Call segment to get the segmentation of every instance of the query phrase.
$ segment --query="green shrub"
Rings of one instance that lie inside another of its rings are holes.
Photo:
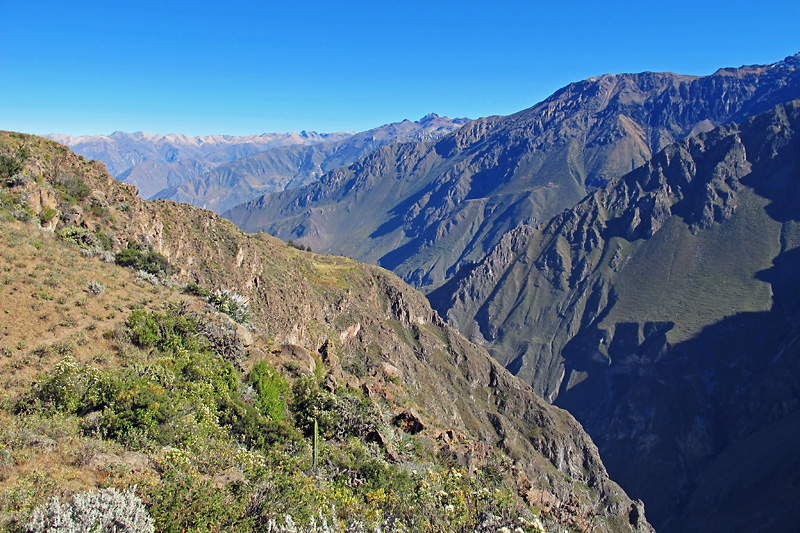
[[[272,367],[264,361],[259,361],[254,367],[247,379],[248,384],[252,385],[258,394],[255,404],[264,415],[273,420],[284,420],[287,406],[287,397],[290,391],[289,382]]]
[[[34,385],[30,393],[22,398],[17,405],[17,411],[26,412],[41,410],[47,410],[65,413],[77,413],[86,412],[95,402],[100,375],[98,371],[80,364],[73,357],[67,356],[57,363],[51,372]]]
[[[6,154],[0,154],[0,178],[4,179],[9,178],[20,172],[23,166],[23,162],[17,157]]]
[[[197,321],[176,312],[164,314],[156,312],[149,312],[139,309],[131,313],[126,322],[133,343],[140,348],[153,348],[163,352],[172,353],[198,351],[201,347],[197,337],[199,325]]]
[[[218,290],[208,296],[208,302],[217,310],[228,315],[235,321],[239,323],[246,323],[249,319],[249,301],[244,297],[236,293],[229,290]]]
[[[121,251],[114,255],[116,264],[126,267],[130,267],[137,271],[140,270],[152,275],[156,275],[160,273],[171,274],[174,270],[165,257],[157,252],[145,251],[138,247],[129,245],[127,249]]]
[[[189,484],[176,482],[162,483],[150,488],[147,497],[149,501],[149,508],[158,531],[167,533],[196,532],[214,532],[223,531],[238,532],[251,531],[251,521],[246,518],[247,494],[243,487],[237,484],[229,485],[222,489],[217,488],[207,481],[198,481]]]
[[[46,224],[50,222],[57,214],[57,210],[50,207],[44,207],[40,215],[40,220],[41,224]]]
[[[195,283],[188,283],[184,289],[185,293],[206,298],[208,298],[211,294],[209,290]]]

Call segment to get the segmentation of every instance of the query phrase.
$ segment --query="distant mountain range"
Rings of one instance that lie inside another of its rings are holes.
[[[320,134],[312,132],[278,134],[274,133],[246,136],[229,136],[221,135],[194,137],[178,134],[160,134],[115,132],[111,135],[75,136],[52,134],[45,136],[68,146],[80,155],[103,162],[112,176],[137,186],[142,197],[149,197],[162,189],[210,170],[221,163],[248,156],[275,147],[313,144],[323,142],[340,140],[349,137],[351,133]]]
[[[800,58],[793,56],[778,64],[725,69],[704,77],[659,73],[607,75],[568,85],[538,105],[508,117],[492,117],[476,120],[435,142],[386,146],[348,167],[335,170],[304,189],[266,195],[224,214],[247,232],[262,231],[309,245],[316,250],[348,255],[392,270],[413,285],[430,291],[454,275],[460,267],[481,259],[505,233],[521,223],[537,223],[575,204],[588,192],[648,161],[652,155],[674,141],[732,121],[739,121],[800,95]]]
[[[178,134],[162,135],[116,132],[108,136],[89,136],[75,137],[53,134],[48,137],[68,146],[80,155],[103,162],[111,174],[121,180],[137,186],[141,197],[171,199],[221,212],[266,193],[301,187],[318,179],[322,174],[339,166],[350,164],[383,145],[398,142],[434,140],[454,131],[470,120],[465,118],[452,119],[431,113],[418,121],[405,120],[358,133],[322,133],[309,132],[244,136],[224,136],[190,137]]]
[[[222,164],[201,174],[156,193],[151,197],[170,199],[222,212],[267,193],[299,188],[315,181],[326,172],[338,167],[351,164],[383,145],[400,142],[433,140],[451,133],[470,120],[463,118],[453,119],[430,114],[415,122],[407,120],[382,126],[338,140],[311,144],[276,147],[254,155]]]

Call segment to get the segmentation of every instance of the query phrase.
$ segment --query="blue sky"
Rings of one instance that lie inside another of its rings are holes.
[[[655,3],[640,1],[481,2],[473,1],[382,1],[210,2],[206,1],[66,2],[8,0],[0,3],[0,129],[37,133],[108,134],[116,130],[197,135],[301,131],[359,131],[405,118],[417,119],[427,113],[475,118],[495,114],[508,114],[530,107],[567,83],[603,73],[665,71],[703,75],[722,67],[775,62],[800,51],[800,1],[675,1]]]

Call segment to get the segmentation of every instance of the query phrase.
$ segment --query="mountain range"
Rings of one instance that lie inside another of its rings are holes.
[[[494,357],[551,401],[573,413],[596,440],[610,471],[631,493],[647,502],[650,516],[662,531],[703,531],[718,526],[793,529],[800,517],[787,502],[796,497],[798,429],[800,396],[795,385],[800,365],[797,348],[800,286],[793,278],[799,267],[800,223],[800,101],[793,101],[737,126],[722,126],[664,149],[645,165],[599,189],[575,207],[538,226],[522,226],[507,234],[488,256],[430,295],[435,308],[470,339],[489,348]]]
[[[418,121],[405,120],[398,123],[392,123],[352,135],[341,140],[272,148],[251,156],[237,159],[155,193],[151,198],[164,198],[187,203],[212,210],[219,213],[267,193],[299,188],[315,181],[326,172],[355,162],[383,145],[400,142],[433,140],[452,132],[469,120],[461,118],[452,119],[431,113]]]
[[[700,77],[661,73],[605,75],[568,85],[534,107],[509,116],[478,119],[435,142],[386,146],[350,166],[335,170],[303,189],[266,195],[223,214],[248,232],[262,231],[309,245],[316,250],[346,255],[388,268],[416,287],[432,290],[454,275],[460,267],[481,259],[504,234],[522,223],[536,224],[579,202],[587,192],[647,162],[654,154],[675,140],[765,111],[800,94],[800,57],[794,55],[777,64],[721,69],[712,75]]]
[[[103,162],[112,176],[137,186],[141,195],[146,198],[165,188],[205,172],[222,163],[251,155],[275,147],[313,144],[321,142],[340,140],[349,137],[350,133],[319,134],[314,132],[236,136],[219,135],[192,137],[180,134],[151,134],[143,132],[127,133],[118,131],[108,135],[72,136],[60,134],[52,134],[45,136],[72,148],[79,155]]]
[[[266,193],[298,188],[314,181],[326,172],[340,166],[351,164],[379,147],[389,143],[415,141],[431,141],[454,131],[469,120],[464,118],[451,119],[431,113],[417,121],[404,120],[357,133],[319,133],[311,132],[241,136],[221,136],[191,137],[179,134],[157,135],[140,132],[132,133],[116,132],[108,136],[100,135],[75,137],[53,133],[47,137],[70,147],[80,155],[103,162],[114,177],[138,187],[139,195],[146,199],[163,198],[183,202],[221,212]]]
[[[247,231],[262,230],[333,253],[348,255],[389,268],[412,284],[427,289],[434,308],[454,326],[550,401],[572,412],[596,440],[613,477],[648,505],[648,515],[659,530],[795,528],[800,520],[790,503],[796,497],[797,393],[791,384],[796,376],[796,283],[791,282],[797,239],[797,103],[787,103],[800,97],[800,54],[775,64],[726,68],[704,78],[663,73],[606,75],[569,85],[540,104],[511,116],[475,120],[436,142],[386,146],[349,167],[337,169],[304,189],[267,195],[224,214]]]
[[[167,192],[219,209],[264,187],[263,178],[250,182],[247,174],[272,175],[278,189],[310,182],[300,189],[269,193],[223,213],[246,232],[264,231],[329,254],[299,266],[302,276],[278,261],[269,290],[260,291],[264,278],[247,265],[247,245],[221,246],[236,255],[236,266],[214,252],[189,253],[193,237],[181,220],[196,228],[224,226],[169,202],[138,203],[142,221],[166,217],[161,229],[132,220],[137,239],[180,264],[202,284],[221,285],[232,275],[269,318],[258,325],[290,343],[316,347],[327,338],[359,336],[355,366],[384,370],[375,354],[405,376],[424,408],[438,420],[460,420],[458,428],[513,455],[532,446],[563,473],[563,450],[581,449],[583,468],[566,460],[572,479],[558,489],[546,469],[527,469],[527,478],[544,475],[549,484],[536,490],[568,502],[577,473],[596,461],[583,444],[544,445],[529,424],[535,395],[522,399],[497,391],[487,405],[476,393],[504,367],[550,403],[568,410],[593,438],[613,480],[647,505],[648,517],[660,531],[795,530],[800,524],[796,449],[800,443],[798,330],[800,312],[797,276],[800,245],[800,139],[800,53],[775,64],[721,69],[709,76],[650,73],[606,75],[571,84],[538,105],[510,116],[478,119],[436,138],[395,136],[379,146],[367,134],[316,145],[276,148],[223,166]],[[326,289],[296,303],[289,287],[305,287],[308,279],[352,291],[354,299],[367,302],[384,297],[353,289],[373,285],[331,266],[356,264],[340,254],[384,267],[426,292],[433,310],[397,281],[382,308],[367,307],[355,322],[340,318],[332,308],[350,300],[327,300]],[[606,517],[625,527],[640,528],[640,508],[623,498]],[[446,321],[500,363],[486,374],[483,359],[467,355]],[[586,530],[590,497],[582,499],[572,523]],[[240,241],[226,230],[211,237],[208,245]],[[452,409],[446,399],[426,396],[428,390],[445,390],[460,406]],[[440,348],[450,355],[445,365],[436,357]],[[526,452],[518,460],[541,464]],[[392,345],[402,359],[382,352]],[[434,373],[419,377],[427,365]]]

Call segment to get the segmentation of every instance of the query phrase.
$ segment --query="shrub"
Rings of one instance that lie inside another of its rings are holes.
[[[5,154],[0,154],[0,178],[10,178],[22,170],[22,162],[16,157]]]
[[[206,298],[208,298],[211,294],[209,290],[195,283],[188,283],[184,289],[185,293]]]
[[[93,398],[99,378],[99,373],[93,369],[80,364],[69,355],[57,363],[51,372],[37,383],[33,388],[30,394],[19,400],[16,410],[24,412],[35,411],[42,408],[64,413],[74,413],[82,411],[85,407],[93,403]]]
[[[81,246],[93,247],[97,243],[94,234],[90,231],[88,229],[76,226],[71,226],[60,229],[56,231],[56,236],[65,241]]]
[[[47,224],[56,216],[58,212],[54,209],[50,207],[44,207],[40,215],[40,220],[41,224]]]
[[[163,352],[171,353],[197,351],[201,348],[196,337],[199,326],[197,321],[176,312],[165,314],[155,312],[149,313],[143,310],[133,310],[126,323],[131,335],[132,342],[140,348],[155,348]]]
[[[259,361],[254,367],[249,376],[247,382],[253,386],[258,393],[258,397],[255,403],[261,413],[273,420],[284,420],[287,404],[286,400],[290,390],[289,383],[277,371],[264,361]]]
[[[137,246],[133,245],[129,245],[127,249],[121,251],[115,254],[115,261],[117,265],[134,268],[136,271],[140,270],[152,275],[156,275],[160,273],[172,274],[173,268],[164,256],[156,252],[148,251],[144,251]]]
[[[81,533],[90,531],[94,533],[151,533],[155,531],[152,519],[132,488],[124,492],[110,488],[94,492],[84,492],[75,495],[69,503],[62,504],[55,498],[48,503],[38,507],[33,511],[26,532],[31,533]]]
[[[88,283],[87,289],[90,294],[94,295],[98,295],[102,293],[106,288],[98,281],[93,280]]]
[[[249,319],[249,303],[248,299],[236,293],[229,290],[218,290],[208,296],[208,302],[217,310],[228,315],[235,321],[239,323],[246,323]]]

